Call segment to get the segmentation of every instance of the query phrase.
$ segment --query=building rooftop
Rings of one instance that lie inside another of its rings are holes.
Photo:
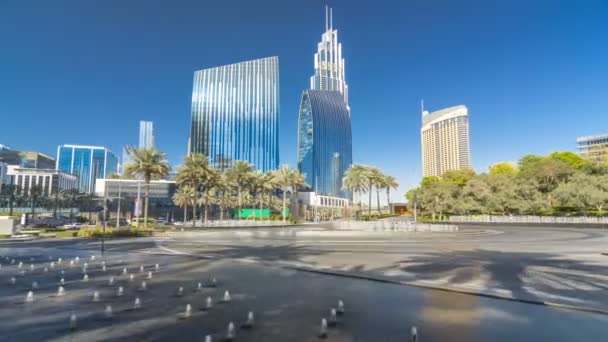
[[[423,111],[422,121],[423,127],[434,123],[440,121],[454,117],[461,116],[468,116],[468,108],[464,105],[458,105],[443,109],[433,112]]]
[[[600,134],[587,136],[578,137],[577,139],[577,143],[593,141],[593,140],[608,139],[608,133],[604,134]]]

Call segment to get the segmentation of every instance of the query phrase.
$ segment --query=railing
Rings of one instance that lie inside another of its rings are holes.
[[[474,215],[470,216],[450,216],[449,221],[452,222],[462,222],[485,223],[526,223],[549,224],[608,224],[608,217],[588,217],[584,216],[574,217],[537,216],[511,216],[507,215],[505,216],[483,215]]]
[[[380,220],[378,221],[336,221],[332,223],[335,229],[355,230],[374,231],[390,231],[413,232],[458,232],[458,226],[451,224],[432,224],[407,221],[385,220]]]
[[[49,208],[35,207],[35,212],[37,215],[42,214],[53,214],[55,209]],[[31,207],[14,207],[12,209],[13,213],[27,213],[27,214],[31,213]],[[57,215],[63,216],[67,216],[71,213],[69,208],[57,208]],[[9,213],[10,209],[9,207],[0,207],[0,213]],[[72,215],[77,216],[79,215],[79,208],[72,208]]]
[[[286,224],[290,224],[289,220],[284,223],[280,220],[208,220],[206,224],[199,221],[196,222],[195,227],[241,227],[264,226],[282,226]],[[189,227],[192,225],[192,221],[184,223],[177,223],[183,227]]]

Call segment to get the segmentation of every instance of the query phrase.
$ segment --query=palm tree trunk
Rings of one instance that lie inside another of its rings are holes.
[[[376,191],[377,195],[377,209],[379,216],[381,213],[380,209],[380,205],[379,194],[380,191],[377,187]]]
[[[9,199],[9,216],[12,216],[13,215],[14,203],[14,197],[12,194],[11,197]]]
[[[240,185],[238,185],[238,210],[237,215],[238,219],[241,219],[242,201],[242,196],[241,198],[242,192],[242,190]]]
[[[260,219],[258,220],[262,221],[262,217],[263,203],[264,198],[263,193],[260,193],[260,206],[259,215]]]
[[[208,205],[204,205],[204,225],[207,225],[208,217]]]
[[[187,214],[187,205],[185,205],[184,208],[184,212],[183,219],[184,225],[186,224]]]
[[[389,211],[390,209],[390,188],[388,188],[386,189],[387,193],[387,202],[389,206]]]
[[[196,208],[196,204],[193,204],[192,208],[193,216],[192,227],[195,227],[196,225],[196,216],[197,212]]]
[[[283,223],[287,222],[286,221],[286,189],[284,189],[283,194],[283,200],[282,217]]]
[[[369,194],[368,207],[368,215],[371,216],[371,209],[372,193],[372,188],[370,185],[368,193]]]
[[[144,230],[147,230],[148,217],[149,197],[149,186],[150,180],[148,179],[146,180],[145,195],[144,214]]]

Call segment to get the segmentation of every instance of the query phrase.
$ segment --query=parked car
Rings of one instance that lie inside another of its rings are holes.
[[[138,220],[141,224],[141,227],[143,227],[144,222],[144,218],[133,218],[131,221],[131,226],[135,228],[138,226]],[[147,221],[147,222],[148,227],[155,227],[157,223],[156,219],[152,218],[148,218]]]
[[[61,227],[65,229],[71,230],[75,230],[79,229],[83,227],[83,224],[77,223],[70,223],[62,226]]]

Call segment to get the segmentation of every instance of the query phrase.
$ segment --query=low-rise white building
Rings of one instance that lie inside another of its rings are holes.
[[[298,200],[297,212],[299,217],[303,218],[308,221],[331,220],[335,219],[335,218],[347,216],[350,209],[350,200],[338,197],[322,195],[312,192],[298,192],[297,196]]]
[[[11,179],[10,183],[17,186],[17,191],[25,195],[29,194],[32,188],[36,186],[40,187],[42,196],[46,196],[57,193],[59,191],[69,190],[78,188],[78,176],[51,169],[41,169],[29,168],[9,167],[7,173],[7,174]]]
[[[134,198],[137,196],[138,184],[139,182],[140,195],[143,199],[146,186],[144,182],[134,179],[97,179],[95,183],[95,195],[101,197],[119,197],[117,196]],[[174,194],[176,185],[175,181],[159,180],[151,180],[149,187],[149,195],[151,199],[165,199],[170,200]]]

